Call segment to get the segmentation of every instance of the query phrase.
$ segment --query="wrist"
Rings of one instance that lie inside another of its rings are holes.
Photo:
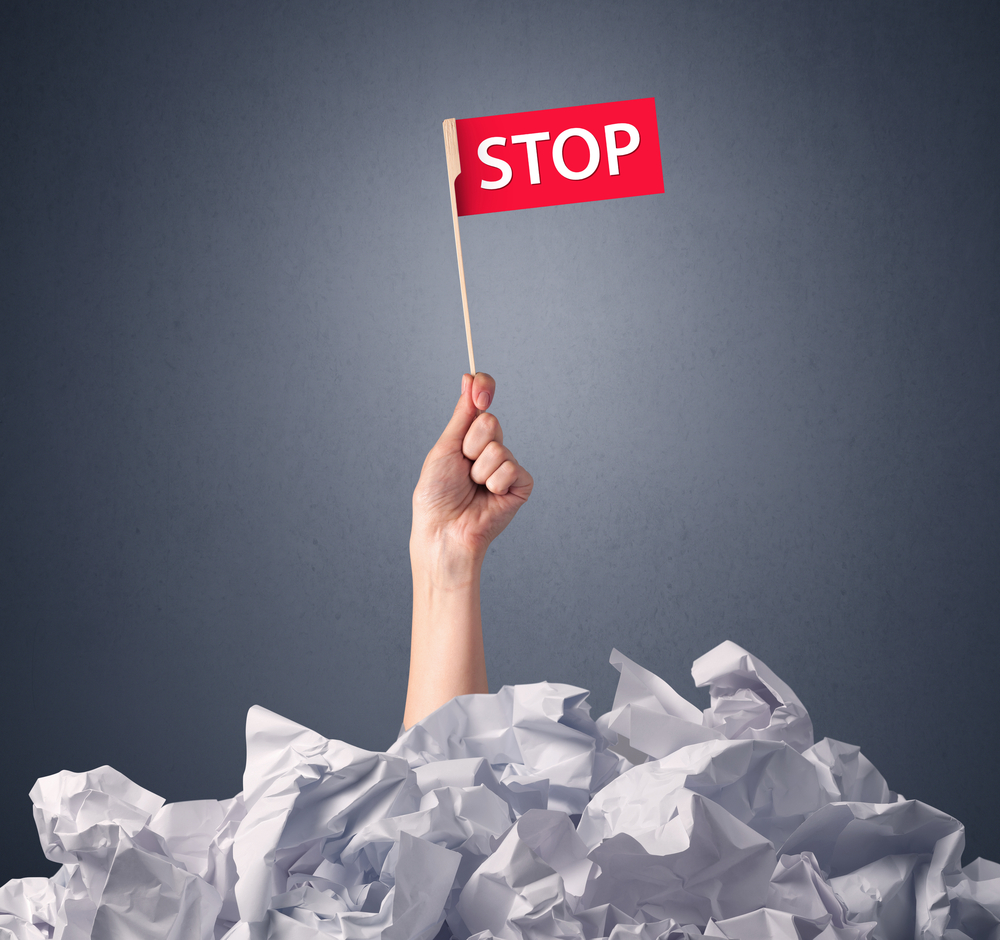
[[[444,536],[429,536],[422,533],[412,532],[409,545],[411,566],[414,583],[445,591],[460,591],[479,587],[483,557],[470,551]]]

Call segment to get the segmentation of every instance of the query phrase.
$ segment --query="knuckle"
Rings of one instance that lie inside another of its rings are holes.
[[[508,451],[503,445],[496,441],[492,441],[487,445],[487,449],[490,459],[497,461],[500,465],[510,456]]]
[[[483,430],[487,432],[491,437],[495,436],[500,427],[498,419],[491,412],[485,412],[477,418]]]

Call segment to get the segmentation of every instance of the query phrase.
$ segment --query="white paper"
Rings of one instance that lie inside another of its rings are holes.
[[[685,789],[705,796],[780,849],[786,838],[809,816],[830,800],[818,780],[815,767],[802,755],[783,743],[761,740],[722,740],[689,745],[658,761],[646,762],[625,772],[596,795],[587,808],[580,823],[580,833],[591,847],[618,832],[628,832],[649,850],[674,810],[670,795]]]
[[[469,695],[457,697],[407,731],[388,749],[390,754],[403,756],[414,769],[432,762],[468,758],[483,758],[496,770],[500,781],[519,797],[514,809],[519,813],[531,808],[547,807],[580,814],[592,793],[615,777],[619,764],[617,755],[608,750],[607,742],[589,713],[588,691],[571,686],[543,682],[519,686],[506,686],[496,695]]]
[[[406,732],[383,754],[329,739],[257,706],[248,712],[245,789],[231,800],[167,803],[108,767],[41,778],[31,792],[42,848],[61,868],[54,877],[17,879],[0,888],[0,940],[133,940],[315,940],[319,938],[426,940],[452,935],[465,940],[689,940],[1000,940],[1000,865],[983,860],[959,867],[965,832],[958,821],[924,804],[898,796],[856,747],[828,738],[815,743],[808,713],[793,691],[764,664],[734,644],[725,642],[696,661],[692,675],[710,688],[711,704],[703,713],[659,678],[616,651],[611,658],[621,676],[612,711],[592,721],[583,689],[543,682],[457,698]]]

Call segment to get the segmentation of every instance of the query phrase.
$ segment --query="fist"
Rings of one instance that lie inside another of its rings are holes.
[[[490,543],[507,525],[532,492],[533,479],[503,443],[503,432],[497,418],[488,412],[495,393],[495,380],[487,374],[463,375],[462,392],[450,421],[425,459],[413,497],[413,523],[410,542],[411,561],[437,571],[443,577],[466,577],[478,571]]]

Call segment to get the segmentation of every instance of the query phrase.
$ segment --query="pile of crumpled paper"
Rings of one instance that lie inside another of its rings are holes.
[[[1000,940],[1000,865],[980,859],[961,869],[964,829],[957,820],[925,804],[896,795],[857,747],[826,738],[814,744],[811,720],[799,699],[765,664],[728,641],[694,662],[695,682],[711,689],[711,706],[702,713],[659,678],[615,651],[610,659],[621,675],[613,710],[594,722],[583,689],[548,683],[506,687],[496,694],[458,697],[401,735],[386,753],[369,752],[325,737],[257,706],[248,713],[244,791],[231,800],[167,803],[108,767],[41,778],[30,793],[45,856],[63,865],[56,876],[12,881],[0,890],[0,938],[78,940],[203,940],[432,939],[439,937],[511,940],[695,940],[704,936],[734,940],[966,940]]]

